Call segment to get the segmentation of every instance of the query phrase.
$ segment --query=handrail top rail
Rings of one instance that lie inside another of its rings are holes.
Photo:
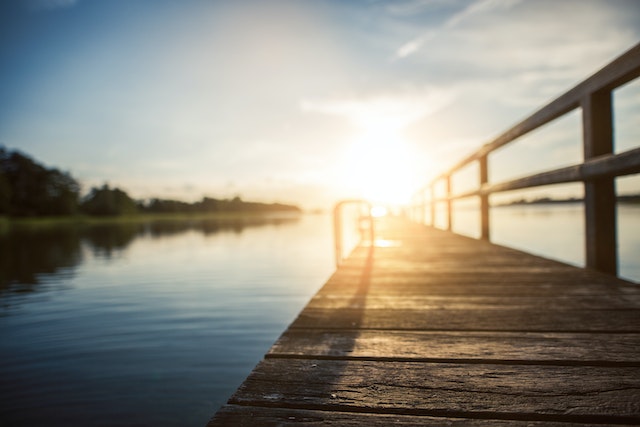
[[[530,175],[502,182],[482,184],[479,189],[453,194],[447,197],[437,197],[432,201],[443,202],[450,200],[462,199],[477,196],[489,195],[495,193],[541,186],[591,180],[608,176],[620,176],[640,173],[640,147],[618,154],[602,155],[579,164],[572,165],[561,168]]]
[[[579,107],[582,99],[590,94],[605,90],[612,90],[640,76],[640,42],[598,71],[569,90],[533,113],[490,141],[484,144],[474,152],[444,172],[432,179],[430,184],[424,187],[424,190],[437,181],[447,177],[469,164],[486,156],[499,148]]]
[[[620,176],[640,173],[640,147],[619,153],[614,152],[614,117],[613,90],[640,76],[640,42],[595,73],[475,151],[442,174],[438,175],[413,196],[421,196],[419,217],[423,219],[426,211],[426,191],[430,189],[431,221],[433,226],[436,213],[436,203],[445,201],[447,216],[447,230],[453,230],[452,201],[459,199],[477,196],[480,200],[480,238],[490,242],[490,195],[501,192],[563,183],[582,182],[584,187],[585,239],[585,250],[586,266],[610,274],[617,275],[618,268],[617,241],[617,224],[615,179]],[[583,159],[577,164],[536,173],[501,182],[489,182],[489,154],[501,147],[534,130],[578,108],[581,112]],[[475,190],[452,194],[452,176],[471,162],[478,162],[479,187]],[[436,195],[436,184],[445,183],[445,198]]]

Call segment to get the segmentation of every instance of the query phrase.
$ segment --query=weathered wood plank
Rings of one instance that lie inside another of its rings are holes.
[[[518,279],[513,277],[514,282],[486,283],[481,282],[473,283],[448,282],[444,280],[440,283],[433,277],[429,280],[421,280],[417,278],[408,278],[401,275],[395,277],[391,276],[385,277],[373,276],[367,284],[352,283],[354,281],[330,282],[322,289],[321,293],[341,293],[345,295],[350,295],[364,294],[376,296],[386,295],[393,296],[402,296],[409,298],[414,295],[481,296],[495,296],[548,297],[557,296],[561,297],[574,296],[599,296],[627,294],[636,301],[640,301],[640,295],[637,290],[616,292],[603,286],[594,286],[587,283],[583,284],[577,283],[563,285],[559,283],[543,282],[536,286],[532,284],[519,284]]]
[[[507,307],[513,309],[519,308],[526,309],[566,310],[633,309],[640,309],[640,300],[634,296],[630,297],[618,294],[611,295],[583,296],[541,296],[533,297],[489,295],[491,296],[465,295],[452,296],[448,295],[412,295],[408,297],[404,295],[345,295],[341,293],[333,293],[324,292],[316,294],[307,304],[307,308],[338,309],[405,309],[420,310],[443,309],[503,309]]]
[[[508,278],[529,277],[529,281],[553,281],[560,283],[564,280],[570,283],[583,280],[588,283],[601,285],[606,284],[616,287],[628,287],[633,288],[635,284],[594,272],[590,270],[578,268],[568,265],[557,266],[553,261],[529,263],[526,258],[521,255],[512,261],[484,260],[466,261],[461,253],[458,260],[454,256],[424,257],[414,260],[401,253],[395,254],[384,253],[374,255],[373,261],[368,265],[365,259],[347,266],[342,266],[330,279],[354,278],[361,275],[365,272],[374,276],[385,276],[396,274],[410,277],[420,275],[427,275],[442,276],[453,275],[452,279],[469,280],[476,274],[485,279],[501,279],[497,274],[497,270],[506,274]],[[393,261],[389,260],[391,257],[400,259]],[[385,261],[381,261],[384,257],[388,257]],[[473,257],[473,253],[467,256]]]
[[[368,273],[374,276],[388,276],[396,274],[409,277],[427,274],[437,276],[453,275],[452,279],[470,280],[472,276],[477,275],[487,281],[499,279],[496,275],[498,269],[509,278],[531,278],[528,280],[545,281],[554,281],[559,284],[563,279],[572,279],[569,283],[574,283],[579,280],[584,280],[592,284],[612,284],[611,279],[597,275],[593,275],[587,270],[577,270],[573,267],[567,265],[562,268],[558,268],[551,265],[538,264],[529,266],[525,265],[513,265],[505,263],[483,264],[463,263],[447,260],[426,260],[421,262],[404,260],[393,264],[382,265],[375,263]],[[348,278],[352,279],[362,274],[365,267],[361,267],[350,270],[342,269],[331,278],[333,279]],[[530,277],[533,274],[541,276],[539,277]]]
[[[381,263],[375,258],[368,266],[364,261],[348,266],[342,267],[326,281],[328,286],[335,285],[341,286],[358,283],[357,279],[365,276],[374,282],[389,283],[394,281],[411,282],[418,284],[438,283],[451,284],[482,284],[511,283],[515,285],[550,284],[561,286],[577,286],[598,288],[604,285],[611,292],[623,291],[621,292],[640,294],[640,287],[636,284],[614,278],[588,270],[566,265],[558,267],[551,263],[543,263],[527,264],[524,258],[520,264],[517,259],[511,262],[470,262],[446,258],[429,258],[421,260],[411,260],[401,254],[380,254],[375,257],[402,257],[402,261]]]
[[[640,425],[640,286],[619,279],[477,240],[393,219],[377,221],[374,248],[357,247],[286,331],[210,425],[284,425],[301,422],[319,425],[500,425],[631,424]],[[493,150],[583,104],[588,116],[592,106],[610,107],[610,90],[640,75],[640,44],[618,59],[481,148],[452,169],[485,157]],[[547,172],[505,184],[486,184],[486,170],[481,172],[482,189],[471,193],[485,197],[483,208],[487,210],[487,192],[519,186],[638,171],[638,148],[617,156],[596,157],[611,151],[609,139],[602,138],[608,149],[585,153],[586,164]],[[610,181],[601,198],[588,191],[586,205],[612,204]],[[587,132],[586,142],[597,142],[599,133],[610,135],[610,122],[595,132]],[[599,237],[606,243],[615,227],[609,226]],[[591,228],[598,225],[597,215],[588,220]],[[483,237],[489,235],[485,211]],[[587,264],[603,269],[601,263],[593,263],[590,254]],[[438,177],[449,182],[451,171]]]
[[[551,421],[583,422],[640,423],[640,369],[624,367],[584,367],[479,365],[434,363],[279,359],[265,359],[256,368],[230,400],[231,404],[296,408],[397,413],[411,415]]]
[[[380,329],[440,331],[507,331],[552,332],[640,332],[640,316],[638,310],[586,310],[544,311],[527,309],[511,308],[488,310],[463,310],[452,309],[422,310],[350,309],[309,309],[304,310],[292,324],[290,328],[361,329]]]
[[[484,419],[453,418],[389,414],[341,412],[337,411],[333,412],[314,410],[231,405],[225,405],[221,409],[209,423],[208,427],[220,426],[247,427],[263,426],[268,427],[277,427],[298,426],[302,424],[320,427],[327,426],[334,426],[350,427],[359,426],[382,427],[394,426],[405,427],[439,427],[443,426],[456,427],[468,426],[473,427],[505,427],[509,426],[518,427],[567,427],[567,423]],[[583,427],[612,427],[612,424],[582,424]]]
[[[344,330],[332,331],[301,329],[290,329],[281,336],[268,353],[267,357],[307,357],[360,358],[397,360],[401,359],[431,361],[453,361],[480,362],[497,361],[516,364],[529,363],[571,365],[614,365],[618,363],[640,367],[640,334],[618,334],[613,341],[610,334],[529,333],[487,332],[448,332]]]
[[[612,277],[437,230],[389,222],[379,231],[379,248],[358,247],[313,298],[210,425],[282,425],[302,421],[320,425],[448,425],[519,425],[551,425],[555,423],[640,424],[640,287]]]

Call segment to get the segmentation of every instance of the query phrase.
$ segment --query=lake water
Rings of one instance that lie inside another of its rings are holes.
[[[585,266],[584,233],[584,209],[582,203],[571,203],[552,205],[523,205],[501,206],[490,209],[490,226],[492,242],[579,266]],[[619,204],[617,211],[619,276],[640,283],[640,205]],[[474,237],[479,237],[479,215],[476,209],[463,208],[454,211],[453,221],[454,231]]]
[[[67,227],[38,231],[26,229],[0,238],[1,267],[0,278],[0,426],[91,426],[204,426],[219,406],[223,404],[333,270],[333,248],[330,219],[326,216],[305,216],[299,219],[258,221],[249,224],[206,222],[94,227],[79,229]]]
[[[334,270],[331,222],[327,215],[235,223],[213,221],[173,222],[113,226],[28,228],[0,234],[0,426],[203,426],[239,385],[263,355]],[[505,244],[515,240],[520,247],[579,264],[582,251],[581,207],[564,205],[497,208],[492,211],[493,239]],[[619,221],[626,231],[621,233],[622,273],[640,279],[640,207],[621,208]],[[455,217],[459,228],[472,230],[473,216],[464,211]]]

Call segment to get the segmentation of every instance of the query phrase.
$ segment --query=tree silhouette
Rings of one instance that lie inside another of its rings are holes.
[[[55,168],[49,169],[39,164],[29,157],[17,151],[8,151],[0,146],[0,213],[19,216],[64,215],[73,214],[77,211],[80,188],[78,182],[67,173],[62,172]]]
[[[93,187],[89,194],[79,201],[80,185],[70,174],[54,168],[49,169],[38,163],[28,156],[18,151],[8,151],[0,145],[0,215],[22,216],[69,215],[81,212],[89,215],[106,216],[115,216],[133,214],[139,211],[153,213],[200,213],[233,212],[300,212],[297,206],[274,203],[244,202],[238,195],[232,199],[219,199],[204,197],[201,201],[192,203],[154,198],[147,202],[132,200],[125,191],[118,188],[111,189],[107,184],[100,188]]]
[[[90,215],[103,216],[116,216],[137,213],[137,205],[135,201],[127,195],[127,193],[117,188],[111,190],[107,184],[100,188],[93,187],[89,195],[82,200],[81,208],[82,212]]]

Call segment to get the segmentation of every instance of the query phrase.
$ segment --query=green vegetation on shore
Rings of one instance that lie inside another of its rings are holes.
[[[295,218],[300,212],[275,212],[271,213],[259,212],[214,212],[212,213],[139,213],[127,215],[111,216],[69,215],[65,216],[29,217],[16,217],[0,216],[0,235],[8,231],[13,227],[27,227],[31,229],[45,229],[50,227],[69,226],[119,225],[153,223],[186,222],[200,222],[215,221],[219,223],[250,223],[256,220]]]
[[[0,145],[0,217],[4,216],[12,218],[44,218],[40,221],[51,221],[53,217],[59,222],[79,222],[88,221],[88,217],[102,217],[106,218],[121,217],[123,221],[145,220],[143,215],[151,214],[162,215],[232,215],[282,212],[299,213],[300,209],[296,206],[277,203],[264,203],[243,201],[239,196],[232,199],[219,199],[204,197],[201,201],[190,203],[174,200],[165,200],[156,198],[149,200],[134,200],[124,191],[118,188],[111,188],[107,185],[92,188],[86,196],[80,198],[80,184],[67,172],[62,172],[54,168],[47,168],[19,151],[9,151]]]
[[[503,206],[524,205],[554,204],[565,204],[580,203],[584,202],[584,199],[575,197],[560,199],[553,199],[549,197],[542,197],[537,199],[529,200],[523,199],[512,201],[503,205]],[[640,204],[640,194],[636,194],[634,195],[618,195],[617,198],[618,203],[633,204]]]

